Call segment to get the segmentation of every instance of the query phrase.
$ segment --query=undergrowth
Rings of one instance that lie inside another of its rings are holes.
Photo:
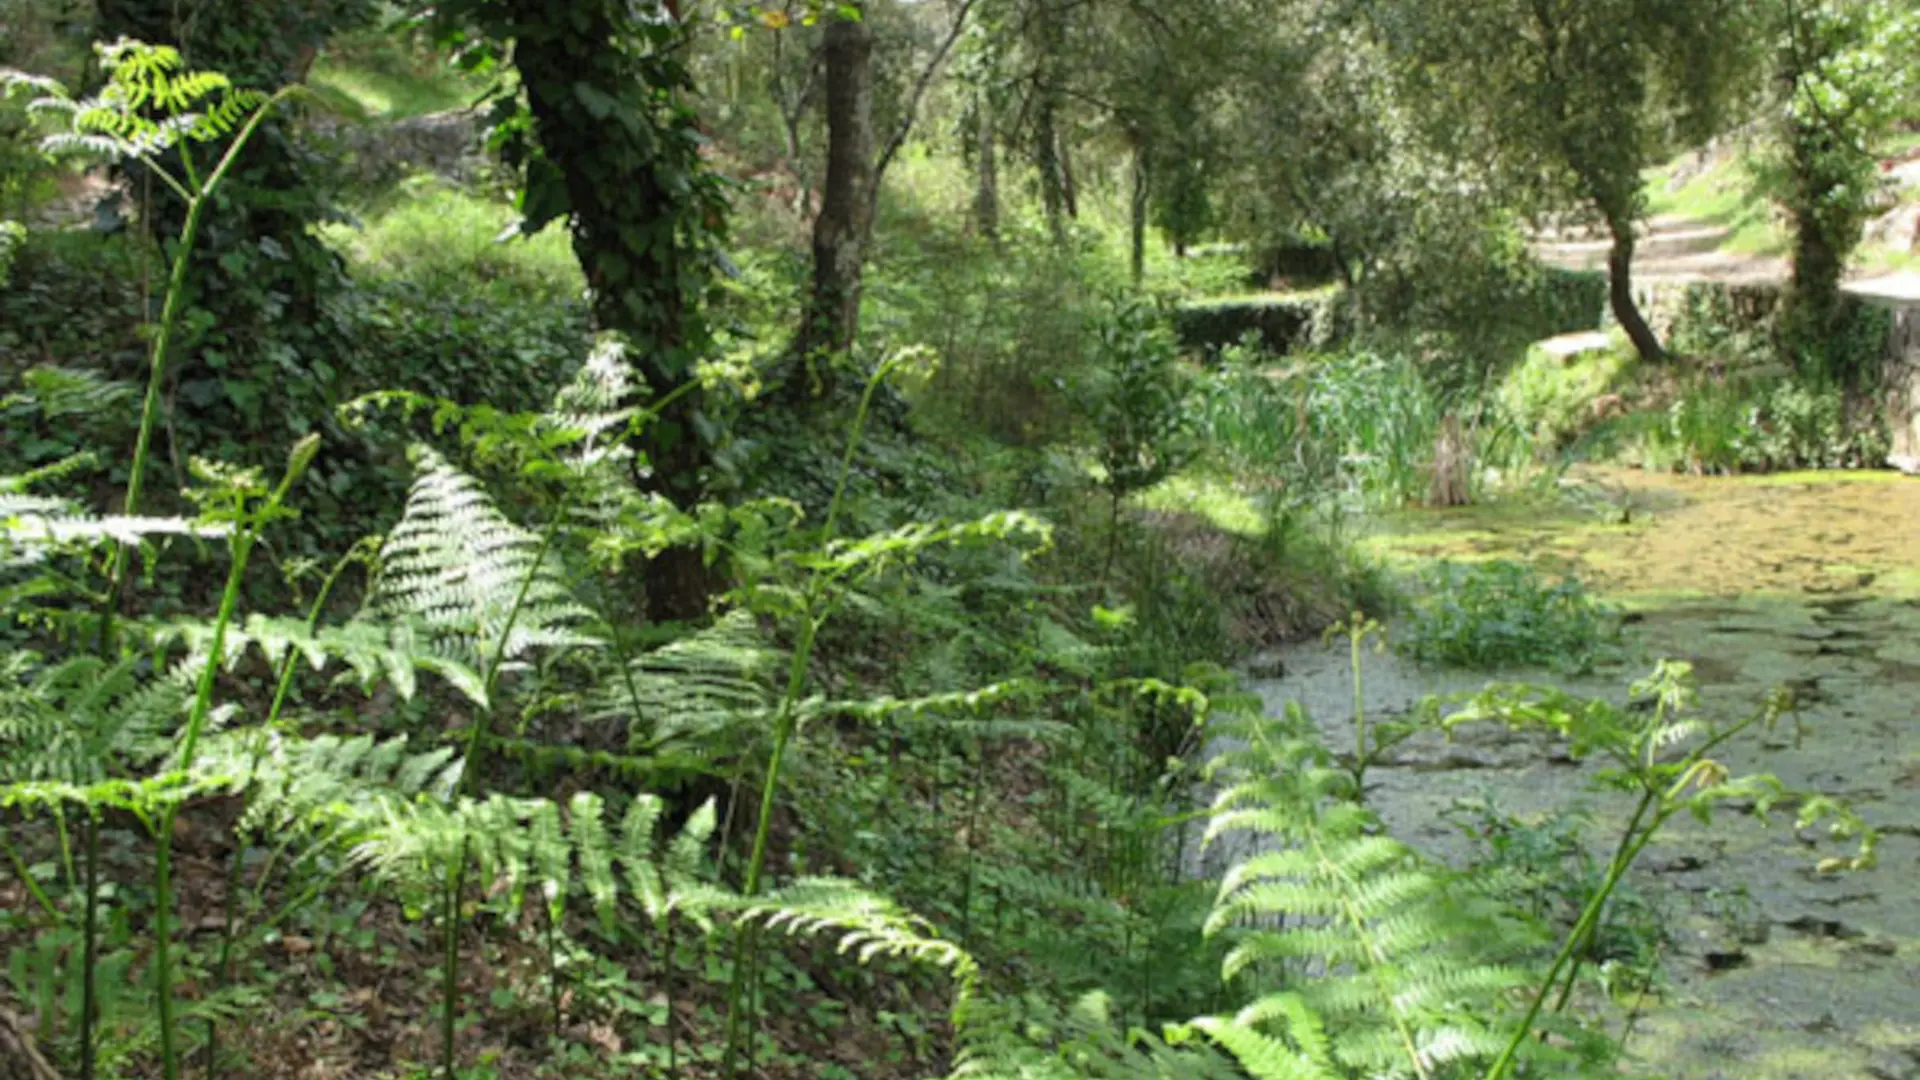
[[[1619,617],[1572,576],[1552,582],[1528,564],[1504,560],[1468,563],[1441,562],[1422,576],[1423,598],[1414,605],[1405,631],[1395,642],[1404,653],[1422,662],[1486,670],[1537,665],[1569,674],[1587,673],[1597,664],[1618,655]]]

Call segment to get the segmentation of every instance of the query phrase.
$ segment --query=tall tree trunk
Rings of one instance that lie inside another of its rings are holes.
[[[997,179],[997,136],[990,98],[984,91],[976,94],[975,106],[976,128],[976,187],[974,211],[977,226],[981,234],[989,238],[997,238],[999,213]]]
[[[1056,121],[1055,128],[1055,136],[1058,141],[1058,145],[1055,155],[1059,168],[1062,204],[1065,215],[1070,220],[1078,220],[1078,189],[1072,162],[1071,145],[1060,125]]]
[[[551,0],[493,0],[481,10],[493,34],[514,40],[514,62],[527,96],[542,157],[529,167],[527,183],[539,196],[528,201],[570,216],[573,248],[590,287],[593,319],[600,328],[622,332],[632,341],[631,357],[655,397],[685,387],[708,341],[698,302],[709,278],[711,248],[724,224],[725,203],[699,152],[700,140],[692,110],[683,103],[691,80],[674,49],[609,47],[633,37],[635,16],[625,0],[574,0],[565,7],[568,18],[557,18]],[[640,434],[637,447],[649,468],[640,483],[684,509],[703,498],[711,450],[702,435],[698,391],[683,394]],[[697,548],[669,548],[647,563],[644,586],[649,617],[658,622],[703,619],[715,577]],[[654,28],[654,37],[684,33]]]
[[[1634,222],[1630,215],[1609,212],[1606,217],[1612,241],[1608,259],[1610,308],[1615,319],[1627,335],[1643,361],[1657,362],[1666,359],[1665,350],[1639,309],[1633,295],[1631,277],[1631,263],[1635,247]]]
[[[834,18],[824,30],[825,90],[828,135],[827,164],[821,210],[814,223],[812,293],[798,343],[801,361],[813,370],[810,382],[823,389],[830,382],[828,354],[848,351],[857,337],[865,242],[872,205],[873,155],[872,98],[872,32],[865,18]],[[805,381],[794,380],[788,387],[806,390]]]
[[[1131,168],[1132,186],[1130,204],[1130,269],[1133,282],[1137,285],[1143,280],[1150,191],[1149,161],[1144,138],[1135,138],[1133,142]]]
[[[1066,238],[1064,185],[1058,152],[1058,141],[1055,126],[1055,109],[1050,88],[1043,86],[1036,91],[1040,96],[1035,105],[1034,132],[1034,160],[1038,178],[1043,209],[1050,231],[1056,243],[1064,244]]]

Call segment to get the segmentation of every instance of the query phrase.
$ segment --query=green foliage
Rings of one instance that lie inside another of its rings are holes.
[[[1110,996],[1094,990],[1063,1009],[1044,1000],[1016,999],[977,1004],[967,1010],[967,1038],[956,1057],[953,1080],[1156,1080],[1176,1076],[1193,1080],[1229,1080],[1240,1075],[1225,1057],[1190,1039],[1172,1044],[1137,1026],[1122,1030]]]
[[[1311,347],[1324,347],[1338,340],[1339,295],[1329,290],[1308,293],[1268,294],[1211,298],[1186,303],[1175,311],[1172,323],[1182,345],[1213,354],[1251,338],[1264,351],[1276,357]]]
[[[1378,833],[1374,817],[1352,796],[1352,775],[1334,765],[1296,707],[1282,721],[1251,717],[1230,731],[1238,746],[1221,754],[1211,769],[1220,786],[1206,833],[1209,843],[1233,836],[1252,848],[1224,877],[1207,931],[1234,935],[1222,974],[1249,987],[1257,997],[1235,1015],[1204,1018],[1193,1024],[1235,1055],[1250,1074],[1263,1080],[1350,1075],[1432,1075],[1493,1054],[1501,1044],[1497,1002],[1506,992],[1529,982],[1523,971],[1494,960],[1502,928],[1472,896],[1398,842]]]
[[[1840,357],[1827,355],[1826,344],[1841,318],[1839,286],[1849,258],[1875,205],[1877,144],[1886,135],[1912,79],[1909,59],[1920,42],[1920,21],[1907,5],[1877,0],[1865,3],[1785,3],[1776,26],[1777,78],[1782,94],[1778,138],[1755,172],[1761,186],[1785,208],[1793,234],[1793,281],[1784,318],[1787,338],[1799,351],[1808,352],[1822,374],[1850,380],[1857,376]]]
[[[419,37],[384,27],[376,30],[363,29],[334,35],[309,74],[309,83],[347,96],[370,117],[382,120],[394,120],[461,108],[471,103],[486,87],[474,74],[456,70],[449,61]]]
[[[1185,375],[1177,363],[1173,340],[1158,312],[1142,301],[1121,299],[1096,323],[1097,353],[1079,393],[1094,430],[1096,458],[1103,471],[1102,484],[1116,501],[1157,483],[1178,468],[1190,454]]]
[[[1447,406],[1420,367],[1404,356],[1357,351],[1300,356],[1288,368],[1249,369],[1271,361],[1238,348],[1228,353],[1221,371],[1202,381],[1196,393],[1195,426],[1228,461],[1279,484],[1283,503],[1301,507],[1331,496],[1356,509],[1397,508],[1423,500],[1429,491],[1436,444],[1442,432]],[[1489,400],[1480,399],[1463,408],[1469,452],[1479,467],[1521,470],[1530,463],[1531,449]],[[1484,479],[1477,468],[1470,481]]]
[[[1396,642],[1401,649],[1419,661],[1479,669],[1535,665],[1570,673],[1585,673],[1612,655],[1618,637],[1617,616],[1571,577],[1552,583],[1527,564],[1498,560],[1467,564],[1441,563],[1424,576],[1425,598],[1415,605],[1406,634]]]
[[[16,221],[0,219],[0,290],[5,290],[9,284],[14,261],[19,248],[25,241],[27,230]]]
[[[432,295],[444,298],[479,291],[505,306],[578,302],[584,293],[584,283],[565,235],[551,231],[530,235],[512,235],[513,209],[430,180],[403,184],[393,203],[356,229],[332,225],[323,232],[345,254],[356,273],[390,282],[405,282]]]
[[[929,345],[941,361],[924,391],[913,395],[916,409],[929,423],[955,432],[980,433],[1009,445],[1035,447],[1067,442],[1083,430],[1084,410],[1073,387],[1095,357],[1096,288],[1100,277],[1098,265],[1055,247],[1040,230],[1004,228],[997,247],[963,235],[941,222],[922,220],[893,209],[883,200],[874,269],[862,290],[869,320],[906,340]]]
[[[1538,817],[1521,817],[1502,811],[1493,792],[1457,801],[1443,814],[1473,845],[1468,872],[1483,893],[1509,911],[1536,919],[1562,935],[1578,921],[1587,901],[1603,885],[1606,868],[1592,843],[1593,814],[1585,807]],[[1673,944],[1668,911],[1658,896],[1621,884],[1594,930],[1586,954],[1609,994],[1646,990],[1654,984],[1664,952]]]
[[[1536,454],[1543,456],[1562,450],[1601,419],[1595,405],[1606,395],[1620,391],[1629,382],[1639,357],[1619,341],[1606,348],[1586,350],[1572,355],[1557,355],[1539,347],[1529,350],[1525,361],[1506,374],[1497,389],[1498,403],[1503,413],[1532,440]]]
[[[1681,384],[1678,395],[1664,411],[1630,416],[1620,423],[1621,454],[1628,460],[1651,470],[1717,474],[1809,468],[1872,468],[1885,458],[1887,438],[1882,419],[1869,404],[1849,399],[1840,388],[1813,380],[1762,375],[1695,376]]]

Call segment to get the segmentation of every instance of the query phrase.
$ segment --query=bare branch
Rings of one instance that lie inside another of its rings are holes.
[[[975,0],[962,0],[954,14],[949,30],[924,69],[920,73],[908,99],[903,118],[877,159],[873,170],[870,200],[876,204],[884,173],[910,133],[923,97],[951,49],[964,30]],[[870,211],[868,221],[873,220]]]

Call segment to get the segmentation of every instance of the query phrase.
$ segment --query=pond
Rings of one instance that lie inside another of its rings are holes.
[[[1847,799],[1883,833],[1878,869],[1858,874],[1816,875],[1813,854],[1784,820],[1767,829],[1746,817],[1719,819],[1710,831],[1687,822],[1644,853],[1632,885],[1666,911],[1677,938],[1664,954],[1667,985],[1636,1021],[1629,1050],[1654,1075],[1751,1080],[1850,1077],[1920,1079],[1920,480],[1878,473],[1698,478],[1590,468],[1577,473],[1575,497],[1546,505],[1511,503],[1402,514],[1379,524],[1367,543],[1385,560],[1409,569],[1436,559],[1513,558],[1556,572],[1571,571],[1627,613],[1631,663],[1568,687],[1620,700],[1627,684],[1663,656],[1693,662],[1704,709],[1725,714],[1753,709],[1775,685],[1795,689],[1800,730],[1753,737],[1719,755],[1737,775],[1758,770]],[[1369,777],[1369,797],[1396,834],[1429,852],[1458,859],[1466,845],[1441,815],[1462,797],[1488,797],[1509,813],[1531,815],[1588,806],[1596,851],[1626,816],[1619,796],[1584,793],[1583,770],[1543,742],[1486,732],[1405,745]],[[1338,747],[1350,743],[1351,685],[1344,640],[1338,649],[1309,643],[1263,658],[1257,688],[1274,709],[1290,699],[1304,704]],[[1428,669],[1369,651],[1364,669],[1366,707],[1375,718],[1403,711],[1425,694],[1479,688],[1490,676]],[[1570,683],[1541,672],[1512,672],[1499,677]]]

